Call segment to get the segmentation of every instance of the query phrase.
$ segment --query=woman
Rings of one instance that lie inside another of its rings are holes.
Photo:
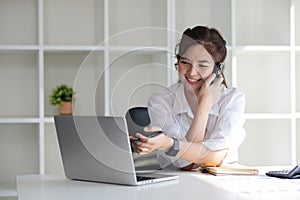
[[[222,68],[227,54],[226,43],[219,32],[215,29],[202,26],[198,26],[191,29],[185,30],[177,47],[177,62],[176,66],[179,74],[179,82],[166,89],[160,93],[153,95],[148,102],[148,108],[151,121],[151,126],[145,128],[145,131],[153,131],[162,130],[163,134],[149,138],[137,133],[136,137],[141,141],[135,143],[135,151],[140,154],[146,154],[158,149],[158,162],[162,168],[172,165],[183,170],[189,170],[196,166],[203,165],[216,166],[238,161],[238,148],[244,139],[245,133],[243,126],[245,121],[244,116],[245,101],[244,94],[239,91],[235,88],[227,88],[223,73],[218,78],[213,72],[217,65]]]

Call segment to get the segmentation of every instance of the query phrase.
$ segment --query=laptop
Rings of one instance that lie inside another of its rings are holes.
[[[124,117],[94,116],[84,116],[60,115],[54,117],[55,124],[65,175],[69,179],[87,181],[128,185],[140,185],[177,179],[179,175],[155,173],[140,173],[136,172],[133,159],[126,121]]]

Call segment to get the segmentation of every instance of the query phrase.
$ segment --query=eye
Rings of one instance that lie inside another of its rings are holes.
[[[198,67],[201,68],[208,68],[210,66],[199,64]]]
[[[190,63],[186,61],[182,60],[181,59],[180,64],[186,65],[190,65]]]

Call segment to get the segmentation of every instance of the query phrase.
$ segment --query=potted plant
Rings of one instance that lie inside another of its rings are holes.
[[[50,96],[50,100],[51,104],[58,107],[58,110],[61,115],[68,115],[72,114],[74,97],[75,92],[74,92],[73,88],[65,84],[61,84],[55,88],[54,87]]]

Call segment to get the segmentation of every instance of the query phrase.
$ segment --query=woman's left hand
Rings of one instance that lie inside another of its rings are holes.
[[[224,87],[223,83],[222,85],[223,80],[224,80],[222,76],[221,76],[215,80],[217,81],[213,82],[213,81],[215,78],[215,74],[212,74],[207,78],[201,87],[199,94],[199,102],[204,101],[202,100],[206,99],[210,106],[210,107],[216,103],[220,100],[221,92]]]

